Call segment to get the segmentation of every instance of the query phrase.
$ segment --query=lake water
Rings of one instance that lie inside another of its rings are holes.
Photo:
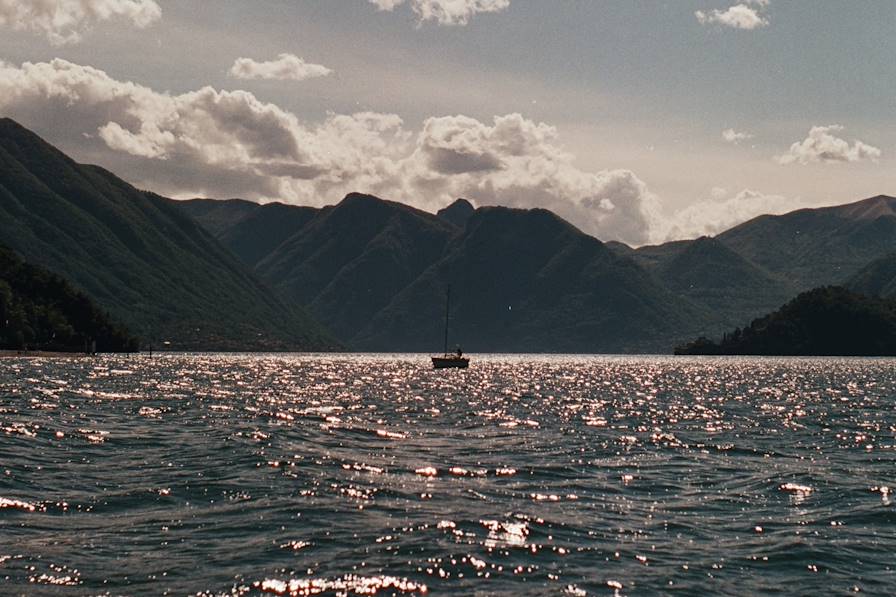
[[[518,356],[474,356],[471,369],[433,371],[425,355],[171,355],[0,361],[0,594],[58,595],[431,594],[477,595],[798,594],[896,594],[896,360]]]

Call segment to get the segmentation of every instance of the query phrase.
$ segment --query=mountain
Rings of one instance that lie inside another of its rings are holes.
[[[801,355],[887,356],[896,355],[896,301],[873,298],[854,293],[842,287],[822,287],[801,294],[776,311],[753,321],[748,327],[725,334],[718,344],[703,337],[676,349],[676,354]]]
[[[468,200],[462,199],[458,199],[448,206],[438,211],[436,216],[450,223],[459,228],[464,228],[466,223],[476,210]]]
[[[892,298],[896,297],[896,253],[890,253],[873,261],[864,267],[847,281],[846,286],[853,291],[871,296],[878,297]]]
[[[882,195],[853,203],[832,207],[813,209],[803,209],[779,216],[760,216],[724,232],[715,238],[740,255],[771,273],[791,281],[796,288],[803,290],[819,286],[843,283],[873,260],[892,252],[896,244],[896,198]]]
[[[209,199],[194,199],[190,200],[171,201],[186,211],[191,218],[202,222],[202,226],[214,236],[219,237],[262,207],[259,203],[240,199],[219,200]]]
[[[675,342],[698,333],[714,335],[767,313],[796,294],[818,285],[840,283],[896,246],[896,199],[881,196],[847,205],[757,218],[716,236],[634,248],[617,242],[599,243],[548,212],[476,208],[461,198],[434,215],[367,195],[351,194],[338,205],[318,209],[279,205],[257,206],[247,214],[244,202],[227,200],[216,206],[184,207],[288,300],[303,304],[352,348],[371,350],[429,350],[439,347],[445,285],[455,287],[452,334],[467,350],[630,351],[666,351]],[[566,273],[554,279],[549,262]]]
[[[352,348],[360,350],[435,350],[441,347],[445,287],[451,283],[454,297],[452,334],[467,350],[548,351],[636,351],[668,352],[676,343],[699,331],[724,329],[724,322],[707,310],[665,288],[661,282],[629,258],[618,256],[599,242],[546,210],[476,209],[462,198],[435,215],[368,195],[352,193],[338,204],[299,215],[299,207],[283,206],[285,212],[295,211],[291,237],[272,231],[273,222],[249,232],[247,222],[268,206],[260,206],[247,217],[241,204],[225,200],[219,210],[230,204],[234,215],[224,216],[186,201],[185,211],[195,213],[200,224],[209,216],[219,222],[232,217],[232,227],[219,232],[219,238],[284,297],[300,303]],[[266,257],[254,263],[258,255],[231,241],[242,230],[251,238],[275,237],[277,245]],[[278,221],[291,221],[285,213]]]
[[[713,312],[728,328],[772,310],[792,296],[815,287],[846,282],[871,262],[891,252],[896,245],[896,198],[881,195],[845,205],[815,209],[803,209],[781,215],[762,215],[713,237],[675,241],[657,245],[634,248],[616,242],[607,244],[617,255],[629,257],[654,274],[672,291]],[[880,271],[872,276],[879,282],[884,273]],[[870,283],[871,273],[865,272],[864,282]],[[855,282],[857,288],[864,289],[858,277]]]
[[[258,274],[288,299],[306,305],[317,318],[353,347],[356,334],[404,288],[413,282],[421,273],[441,256],[449,240],[457,231],[456,227],[430,214],[399,203],[382,200],[369,195],[352,193],[337,205],[323,209],[309,222],[256,266]]]
[[[354,345],[365,349],[434,350],[441,346],[445,289],[450,284],[452,290],[451,337],[470,351],[622,352],[627,351],[666,352],[689,330],[699,329],[709,315],[665,289],[661,283],[631,260],[617,255],[598,240],[587,235],[548,211],[492,207],[475,210],[462,233],[453,237],[443,256],[396,296],[354,339]]]
[[[196,199],[176,202],[193,219],[198,221],[246,264],[253,268],[315,217],[320,210],[310,207],[286,205],[281,203],[258,204],[237,199],[229,200]]]
[[[300,309],[285,305],[207,232],[169,200],[137,189],[99,167],[78,164],[11,119],[0,119],[0,240],[28,260],[65,277],[147,342],[169,341],[172,349],[319,349],[338,345]]]
[[[779,305],[795,294],[796,290],[791,283],[753,264],[715,238],[702,237],[692,241],[678,241],[652,247],[643,247],[634,252],[633,258],[649,271],[653,271],[668,289],[715,313],[725,327],[733,326],[766,312],[770,305]]]
[[[0,247],[0,349],[26,349],[52,351],[87,351],[93,348],[101,352],[126,352],[136,350],[138,343],[122,326],[112,321],[96,304],[61,277],[46,270],[24,262],[11,250]]]

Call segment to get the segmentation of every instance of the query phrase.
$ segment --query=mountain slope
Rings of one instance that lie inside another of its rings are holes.
[[[841,287],[822,287],[801,294],[776,311],[755,320],[748,326],[724,335],[719,344],[702,337],[676,349],[676,354],[799,355],[828,355],[871,356],[896,355],[896,302],[869,297],[851,292]]]
[[[619,256],[594,239],[548,211],[499,208],[480,208],[468,219],[464,233],[453,239],[443,258],[426,270],[418,279],[394,298],[353,341],[357,347],[374,350],[434,350],[441,346],[445,288],[452,287],[451,338],[471,351],[629,352],[634,351],[670,351],[676,339],[686,337],[710,317],[707,313],[664,289],[660,283],[631,260]]]
[[[890,253],[873,261],[864,267],[847,281],[846,286],[853,291],[870,296],[890,298],[896,297],[896,253]]]
[[[138,343],[123,327],[111,321],[107,315],[85,295],[71,286],[65,279],[44,269],[24,262],[11,250],[0,247],[0,348],[17,350],[25,348],[52,351],[87,351],[93,348],[101,352],[123,352],[136,350]]]
[[[779,305],[796,293],[792,285],[751,263],[714,238],[702,237],[693,241],[667,244],[669,250],[661,259],[653,248],[638,249],[636,260],[653,270],[666,287],[717,314],[727,328],[768,311],[768,305]]]
[[[321,328],[300,311],[285,306],[202,228],[168,200],[138,190],[99,167],[79,165],[29,131],[9,119],[0,119],[0,238],[30,262],[37,263],[72,280],[90,296],[146,341],[169,341],[174,349],[320,348],[335,345]]]
[[[457,231],[453,225],[425,212],[400,204],[361,194],[350,194],[338,205],[321,210],[311,221],[257,265],[256,271],[288,299],[307,305],[312,313],[339,336],[349,342],[363,326],[399,292],[418,277],[425,269],[440,257],[448,241]]]
[[[237,199],[221,200],[196,199],[177,202],[179,206],[211,233],[247,265],[253,268],[268,256],[284,242],[299,231],[321,211],[311,207],[286,205],[281,203],[257,204]]]
[[[231,229],[262,207],[260,204],[242,199],[217,200],[213,199],[191,199],[189,200],[172,200],[192,218],[198,222],[215,237],[219,238],[227,231]]]
[[[742,256],[772,273],[792,281],[796,288],[805,289],[842,282],[852,276],[871,261],[892,251],[896,244],[896,198],[882,195],[840,206],[815,209],[804,209],[777,216],[761,216],[726,231],[715,238]]]

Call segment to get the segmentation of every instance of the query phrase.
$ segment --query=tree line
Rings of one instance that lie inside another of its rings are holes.
[[[718,342],[702,337],[675,349],[675,354],[704,355],[831,355],[854,356],[896,356],[896,301],[862,295],[838,286],[828,286],[814,289],[801,294],[776,311],[754,320],[747,326],[724,334]]]
[[[126,328],[114,321],[88,297],[63,278],[43,268],[26,263],[8,248],[0,247],[0,348],[8,350],[31,350],[73,352],[81,351],[116,352],[138,351],[139,343]]]

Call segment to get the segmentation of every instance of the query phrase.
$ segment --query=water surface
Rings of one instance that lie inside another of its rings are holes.
[[[0,361],[0,593],[61,595],[428,594],[482,595],[743,594],[768,592],[835,594],[896,592],[896,513],[890,488],[896,488],[896,360],[520,356],[474,356],[471,369],[433,371],[423,355],[172,355]]]

